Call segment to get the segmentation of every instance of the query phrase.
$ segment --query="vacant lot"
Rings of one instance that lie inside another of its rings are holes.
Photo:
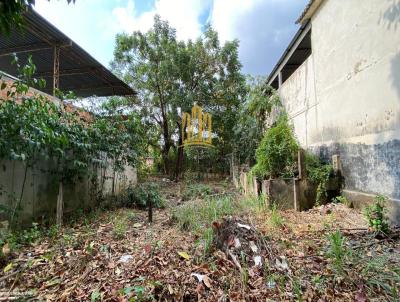
[[[45,231],[38,226],[24,233],[25,244],[7,254],[0,275],[1,296],[2,300],[17,299],[29,299],[77,301],[232,301],[300,300],[307,301],[395,301],[399,299],[400,277],[400,246],[395,229],[392,238],[375,239],[368,230],[362,214],[341,204],[333,204],[313,209],[307,212],[280,211],[276,209],[266,209],[261,199],[243,197],[226,182],[189,185],[158,181],[167,204],[164,209],[154,209],[154,223],[147,224],[147,211],[127,208],[94,212],[84,215],[61,230],[53,228]]]

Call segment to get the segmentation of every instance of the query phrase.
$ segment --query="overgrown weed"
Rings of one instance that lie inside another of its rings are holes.
[[[386,214],[387,209],[386,208],[387,197],[381,195],[377,195],[372,205],[366,207],[364,213],[368,221],[370,227],[376,234],[382,233],[386,235],[390,233],[389,223]]]
[[[212,194],[213,190],[211,186],[207,184],[200,183],[197,183],[193,184],[188,184],[185,188],[182,193],[182,199],[185,200],[190,200],[196,198],[204,198]]]
[[[116,239],[121,239],[125,238],[126,233],[127,229],[127,222],[125,218],[116,218],[114,222],[113,234]]]
[[[199,237],[203,246],[204,256],[206,256],[210,251],[213,240],[213,231],[211,227],[212,222],[228,215],[232,215],[235,211],[236,206],[233,198],[229,196],[214,198],[207,198],[198,202],[190,201],[185,204],[180,206],[173,210],[173,216],[182,230],[190,231]]]
[[[386,256],[375,256],[363,262],[363,268],[361,272],[362,277],[367,281],[367,289],[371,292],[376,291],[380,292],[382,291],[386,293],[398,301],[400,298],[400,267],[394,267]]]
[[[277,207],[276,203],[274,203],[271,208],[270,215],[270,223],[273,228],[279,228],[283,226],[285,222],[284,218],[281,216]]]
[[[342,275],[344,272],[344,267],[346,258],[350,256],[350,252],[346,245],[346,239],[338,229],[334,232],[329,234],[327,238],[329,243],[328,249],[326,255],[332,260],[333,267],[338,275]]]

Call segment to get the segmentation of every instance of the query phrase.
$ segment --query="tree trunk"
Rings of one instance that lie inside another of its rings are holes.
[[[175,181],[179,181],[180,175],[182,171],[182,167],[184,155],[183,140],[181,128],[181,124],[178,123],[179,137],[177,151],[177,156],[175,174]]]
[[[28,164],[25,164],[24,174],[23,183],[22,181],[22,186],[19,199],[16,204],[13,210],[11,217],[11,223],[15,222],[14,221],[15,215],[22,201],[24,191],[25,187],[26,180],[28,167]]]
[[[116,174],[115,159],[114,161],[113,168],[113,172],[112,187],[112,195],[114,198],[115,194],[115,180]]]
[[[171,147],[170,136],[167,116],[165,104],[163,100],[163,97],[160,89],[159,88],[160,106],[162,118],[162,129],[163,133],[164,145],[162,152],[162,156],[164,164],[164,168],[166,175],[170,176],[169,151]]]
[[[61,180],[59,183],[59,190],[57,200],[57,207],[56,218],[56,222],[59,227],[61,227],[63,222],[63,206],[64,208],[63,199],[63,183]]]
[[[148,214],[148,222],[151,223],[153,222],[153,209],[152,200],[149,194],[147,198]]]

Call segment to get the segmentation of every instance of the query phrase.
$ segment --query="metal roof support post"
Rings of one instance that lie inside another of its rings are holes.
[[[282,78],[282,70],[280,70],[278,74],[278,89],[280,89],[282,85],[282,81],[283,83]]]
[[[59,88],[59,74],[60,76],[59,69],[59,65],[60,51],[60,47],[61,46],[58,45],[54,46],[53,65],[53,96],[55,96],[56,92]]]

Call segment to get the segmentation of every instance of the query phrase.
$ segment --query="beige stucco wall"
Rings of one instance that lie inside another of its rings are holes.
[[[303,146],[316,152],[328,159],[333,152],[341,154],[343,168],[346,179],[346,190],[375,194],[380,193],[392,198],[398,206],[400,198],[400,10],[400,1],[384,0],[325,0],[312,19],[312,54],[280,88],[280,94],[295,127],[296,135]]]

